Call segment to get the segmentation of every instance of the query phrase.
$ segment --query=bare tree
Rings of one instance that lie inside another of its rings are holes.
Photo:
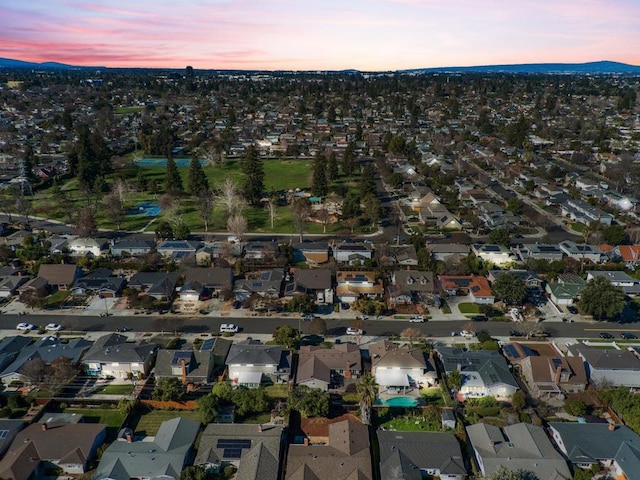
[[[229,231],[239,239],[242,239],[243,235],[247,232],[248,228],[248,223],[246,218],[240,213],[237,213],[227,219],[227,227]]]
[[[200,216],[204,223],[205,232],[208,232],[209,224],[211,220],[213,213],[213,209],[215,205],[215,195],[209,190],[202,190],[199,195],[197,208]]]
[[[277,216],[277,210],[279,199],[279,195],[275,192],[271,192],[268,197],[265,203],[266,208],[268,209],[269,213],[271,228],[272,230],[274,227],[274,221]]]
[[[121,179],[117,179],[112,188],[112,192],[116,195],[120,202],[123,208],[127,200],[129,192],[129,187],[125,179],[119,178]]]
[[[238,186],[230,177],[226,177],[225,179],[219,187],[217,198],[217,202],[224,208],[227,217],[231,217],[236,213],[241,213],[244,207],[244,201],[239,194]]]
[[[78,368],[73,364],[69,358],[65,357],[60,357],[51,362],[51,375],[52,385],[57,386],[65,385],[75,378],[78,372]]]
[[[168,211],[177,208],[180,204],[180,199],[176,196],[170,193],[165,193],[159,197],[158,202],[159,207],[164,211]]]
[[[26,196],[22,190],[18,190],[15,200],[15,207],[16,213],[24,217],[24,224],[27,229],[30,225],[30,217],[33,211],[33,207],[31,199]]]
[[[77,234],[81,237],[89,237],[95,234],[98,230],[94,212],[91,208],[85,207],[79,211],[76,220],[76,228]]]
[[[323,233],[327,234],[326,233],[326,230],[327,226],[330,216],[327,208],[326,203],[323,203],[320,210],[317,213],[317,217],[320,221],[323,227]]]
[[[209,147],[207,148],[200,149],[198,153],[205,159],[207,165],[215,166],[217,164],[221,165],[225,164],[226,156],[223,151],[220,151],[214,147]]]
[[[327,330],[327,325],[326,320],[320,317],[316,317],[310,322],[309,331],[314,334],[322,335],[326,334]]]
[[[26,361],[22,368],[22,374],[29,380],[31,384],[40,384],[44,380],[46,365],[44,361],[39,357]]]
[[[422,337],[422,333],[418,328],[410,327],[409,327],[404,329],[401,333],[401,337],[403,338],[407,338],[409,340],[410,346],[411,347],[413,347],[413,342],[418,339]]]
[[[109,218],[113,221],[116,226],[116,230],[120,230],[121,224],[125,217],[125,211],[123,207],[123,204],[117,193],[113,192],[104,197],[102,200],[102,203],[105,208]]]
[[[292,220],[294,229],[298,231],[299,237],[300,242],[302,242],[304,233],[305,226],[310,213],[310,207],[308,199],[304,198],[298,198],[293,201],[291,205],[292,211]]]

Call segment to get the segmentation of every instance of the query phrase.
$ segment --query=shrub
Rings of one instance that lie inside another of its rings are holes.
[[[5,406],[0,409],[0,418],[6,418],[10,416],[12,412],[12,410],[9,406]]]

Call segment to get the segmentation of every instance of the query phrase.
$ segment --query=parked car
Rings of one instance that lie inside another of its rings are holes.
[[[60,331],[64,329],[64,328],[62,325],[54,323],[50,323],[46,325],[45,330],[48,331]]]
[[[613,335],[607,332],[601,332],[599,335],[600,338],[605,339],[613,339],[614,337]]]
[[[240,309],[242,306],[242,302],[237,300],[233,302],[232,307],[235,309]]]
[[[350,307],[349,303],[343,302],[340,304],[340,308],[343,310],[349,310],[350,308]]]
[[[33,324],[22,322],[24,323],[19,323],[16,327],[17,330],[24,331],[30,331],[35,329],[36,328]]]
[[[478,322],[483,322],[488,321],[488,318],[486,316],[482,315],[476,315],[471,318],[471,321]]]
[[[305,321],[309,321],[314,319],[315,317],[316,316],[312,313],[303,313],[301,316],[302,320]]]
[[[346,331],[347,334],[350,335],[361,335],[364,333],[362,329],[355,328],[351,327],[348,327]]]
[[[409,321],[412,323],[423,323],[425,320],[423,316],[419,315],[420,316],[412,316]]]
[[[222,324],[220,327],[220,332],[223,333],[235,333],[239,332],[239,328],[237,325],[233,324]]]
[[[461,331],[460,332],[460,336],[467,338],[472,338],[476,337],[476,333],[472,331],[467,330],[463,330]]]
[[[639,338],[635,334],[628,332],[624,332],[620,334],[620,337],[625,340],[631,340]]]
[[[522,332],[516,330],[512,330],[509,332],[509,336],[512,337],[520,337],[524,336]]]
[[[569,313],[573,314],[577,314],[579,313],[577,308],[573,306],[568,306],[567,309]]]

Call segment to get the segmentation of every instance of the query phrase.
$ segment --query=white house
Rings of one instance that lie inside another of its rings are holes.
[[[68,247],[72,254],[73,255],[82,256],[87,255],[96,257],[100,256],[104,253],[108,252],[108,246],[105,240],[85,237],[80,237],[70,241],[69,240]]]

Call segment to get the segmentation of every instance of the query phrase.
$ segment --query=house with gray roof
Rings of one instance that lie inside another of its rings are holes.
[[[519,388],[517,382],[513,376],[505,359],[499,352],[486,350],[472,351],[460,348],[440,346],[438,351],[446,373],[456,370],[462,374],[462,387],[458,393],[464,398],[481,397],[486,396],[507,397],[513,395]]]
[[[112,376],[116,378],[135,378],[148,375],[154,365],[159,345],[141,341],[129,342],[127,337],[116,333],[111,333],[98,338],[84,356],[83,361],[87,375],[101,377]]]
[[[362,373],[362,360],[359,347],[352,343],[334,344],[331,349],[318,346],[305,345],[300,347],[298,365],[296,376],[296,383],[325,391],[342,386],[345,379],[358,378]]]
[[[589,468],[594,464],[611,465],[617,455],[624,465],[624,451],[619,455],[620,450],[625,444],[636,450],[640,449],[640,436],[624,425],[616,425],[605,423],[582,423],[560,422],[549,422],[549,428],[552,439],[572,464],[581,468]]]
[[[284,350],[278,345],[265,345],[258,341],[251,340],[238,343],[234,343],[231,347],[227,356],[226,363],[228,370],[228,376],[234,385],[244,386],[248,388],[256,388],[260,386],[264,376],[268,377],[275,383],[283,383],[288,381],[291,374],[291,362],[292,356],[290,351]]]
[[[239,424],[226,424],[214,423],[208,425],[202,435],[194,465],[203,466],[208,473],[220,473],[227,465],[233,465],[238,469],[234,477],[238,480],[276,480],[280,478],[282,461],[281,447],[283,443],[283,427],[275,425]]]
[[[213,297],[218,297],[222,292],[226,290],[230,292],[233,287],[234,278],[233,269],[226,267],[211,267],[209,268],[195,267],[186,269],[185,274],[185,285],[197,282]]]
[[[14,335],[12,336],[6,337],[0,340],[0,371],[4,370],[11,362],[13,362],[20,352],[33,342],[33,338],[22,335]]]
[[[640,447],[625,442],[621,445],[614,458],[613,467],[616,474],[616,478],[624,477],[627,480],[640,480]]]
[[[156,378],[178,378],[185,384],[189,383],[194,384],[205,384],[209,383],[213,380],[214,368],[214,358],[212,351],[160,349],[157,354],[154,373]]]
[[[437,477],[444,480],[463,480],[467,474],[459,442],[453,434],[449,433],[427,432],[407,432],[385,431],[377,430],[380,455],[380,468],[381,480],[395,480],[399,478],[406,480],[421,480],[425,477]]]
[[[432,272],[417,270],[394,270],[391,275],[391,280],[386,289],[388,301],[391,306],[401,305],[422,304],[432,304],[437,291]]]
[[[236,280],[233,289],[233,295],[237,301],[245,301],[254,294],[264,298],[276,299],[280,297],[284,277],[284,273],[283,269],[280,268],[261,272],[248,278]]]
[[[87,295],[91,294],[96,295],[100,298],[114,298],[120,296],[126,283],[123,277],[113,275],[113,270],[106,268],[99,268],[76,280],[72,288],[73,295]]]
[[[581,358],[584,362],[587,373],[591,382],[597,385],[603,384],[617,386],[636,387],[640,387],[640,360],[630,350],[619,350],[612,348],[597,348],[580,343],[568,346],[568,355]]]
[[[179,273],[175,272],[138,272],[132,276],[128,283],[129,287],[134,288],[158,300],[171,300],[174,295],[177,282],[179,278]]]
[[[328,435],[321,444],[315,444],[307,439],[303,444],[290,444],[286,465],[285,480],[308,480],[312,479],[351,480],[373,480],[371,454],[368,427],[358,422],[346,420],[328,425]]]
[[[433,256],[436,261],[444,261],[450,258],[462,258],[467,256],[470,254],[471,250],[468,245],[460,244],[430,244],[430,243],[425,246]]]
[[[380,252],[381,256],[380,264],[384,265],[418,266],[418,258],[414,245],[388,245],[382,248],[385,250]]]
[[[104,452],[94,475],[93,480],[122,479],[138,478],[143,479],[152,479],[177,480],[185,466],[191,462],[194,457],[193,445],[198,434],[200,426],[198,422],[182,417],[178,417],[162,422],[155,437],[136,437],[130,429],[123,429],[116,440]]]
[[[244,258],[250,260],[259,260],[274,259],[278,250],[278,246],[277,242],[267,242],[255,241],[253,242],[247,242],[244,246]]]
[[[333,255],[336,262],[350,264],[348,265],[361,264],[373,257],[373,247],[371,243],[365,242],[360,242],[344,241],[333,246]]]
[[[0,420],[0,457],[3,456],[10,446],[18,432],[22,430],[26,426],[26,422],[22,420],[18,419],[8,419],[4,418]]]
[[[31,278],[27,275],[10,274],[12,275],[0,276],[0,298],[7,298],[16,293],[19,287],[26,283]]]
[[[522,470],[532,472],[538,479],[551,480],[564,480],[572,478],[567,462],[555,449],[542,427],[526,423],[519,423],[501,428],[483,423],[466,426],[467,435],[480,469],[483,475],[491,475],[502,466],[513,471]]]
[[[110,247],[111,254],[115,257],[120,257],[124,255],[137,256],[145,255],[152,251],[155,247],[155,241],[151,240],[147,240],[125,239],[127,240],[122,240],[112,243]]]
[[[191,255],[195,255],[196,251],[200,248],[201,243],[196,241],[182,240],[168,240],[161,242],[157,245],[156,249],[163,257],[168,258],[180,259]]]
[[[539,291],[543,285],[543,281],[536,272],[530,270],[518,269],[510,269],[508,270],[490,270],[487,275],[488,281],[493,282],[503,274],[508,273],[515,275],[524,282],[528,290],[533,291]]]
[[[558,248],[569,257],[575,260],[580,261],[588,260],[593,263],[596,264],[606,260],[606,255],[596,246],[582,243],[580,244],[567,240],[558,244]]]
[[[288,282],[285,286],[284,293],[284,297],[292,297],[300,295],[312,295],[316,303],[325,304],[332,304],[334,300],[333,275],[331,270],[322,268],[312,269],[301,269],[297,268],[290,270],[288,277]]]
[[[622,271],[599,271],[589,270],[587,273],[587,282],[593,279],[601,277],[606,278],[611,284],[611,285],[620,287],[625,294],[633,296],[640,294],[640,280],[634,278]]]
[[[526,244],[518,248],[517,251],[519,257],[521,261],[525,262],[530,259],[535,260],[545,260],[549,262],[558,261],[563,261],[564,253],[557,245],[551,244],[546,244],[536,243],[534,244]]]
[[[83,354],[92,346],[93,342],[79,338],[73,339],[65,343],[56,337],[50,336],[41,339],[21,350],[14,360],[0,372],[0,381],[6,385],[16,382],[21,382],[29,385],[33,380],[28,374],[30,361],[41,360],[44,364],[49,365],[56,360],[60,358],[65,358],[69,359],[72,365],[78,365]]]

